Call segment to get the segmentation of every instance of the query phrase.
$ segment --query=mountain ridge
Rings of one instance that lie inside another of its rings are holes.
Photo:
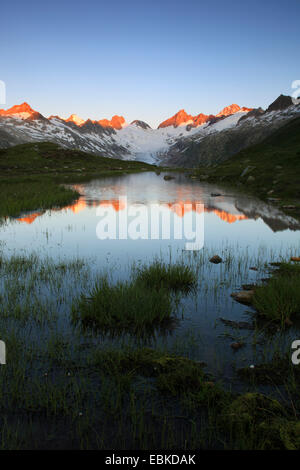
[[[198,165],[210,165],[221,162],[247,146],[256,143],[297,114],[300,110],[300,106],[293,104],[291,97],[281,95],[266,109],[241,107],[235,103],[226,107],[216,115],[208,115],[201,113],[195,116],[190,115],[183,109],[179,110],[176,114],[159,125],[157,129],[152,129],[145,121],[135,120],[128,124],[123,116],[115,115],[111,119],[85,120],[73,113],[67,120],[59,116],[51,116],[47,118],[34,109],[26,102],[12,107],[6,110],[0,110],[0,148],[35,141],[49,141],[70,149],[78,149],[88,152],[113,158],[121,158],[127,160],[139,160],[149,163],[162,164],[170,166],[194,167]]]
[[[97,123],[103,127],[110,127],[114,129],[120,130],[126,125],[128,125],[124,117],[120,115],[114,115],[110,120],[106,118],[95,120],[88,119],[84,120],[75,113],[72,114],[66,119],[56,115],[52,115],[47,118],[37,111],[36,111],[26,102],[19,105],[15,105],[6,110],[0,108],[0,116],[18,116],[26,120],[30,116],[34,116],[37,118],[42,118],[46,119],[57,118],[65,122],[70,122],[75,124],[80,127],[89,121]],[[210,120],[227,116],[229,116],[240,111],[250,112],[253,108],[241,107],[235,103],[226,107],[221,111],[215,115],[211,114],[208,115],[201,113],[194,116],[188,115],[184,109],[179,110],[176,114],[172,116],[158,125],[157,129],[171,126],[176,127],[189,124],[193,127],[197,127]],[[145,122],[137,119],[131,122],[131,124],[138,122]]]

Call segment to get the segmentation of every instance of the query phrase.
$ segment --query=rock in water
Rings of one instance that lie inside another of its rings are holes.
[[[168,181],[176,178],[174,177],[169,175],[165,175],[164,178],[164,180]]]
[[[221,257],[217,255],[215,255],[209,260],[211,263],[218,264],[223,262],[221,261],[223,261]]]
[[[237,302],[248,305],[251,305],[253,296],[254,294],[254,290],[245,290],[247,291],[242,291],[234,293],[231,294],[231,298],[232,296]]]
[[[235,350],[236,350],[240,349],[243,345],[243,343],[239,342],[235,342],[231,344],[231,348]]]

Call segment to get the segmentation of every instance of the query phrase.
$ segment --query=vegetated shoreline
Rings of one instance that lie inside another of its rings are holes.
[[[225,187],[233,187],[249,194],[254,194],[260,198],[278,206],[284,212],[300,220],[300,118],[296,118],[275,132],[261,143],[247,148],[218,165],[207,167],[200,167],[196,170],[191,171],[191,176],[203,181],[211,183],[217,182]]]
[[[0,192],[6,196],[0,200],[0,217],[17,216],[27,211],[49,209],[64,206],[76,201],[81,195],[75,190],[64,185],[68,184],[89,181],[94,178],[103,176],[120,175],[130,173],[156,170],[155,166],[140,162],[120,160],[102,157],[75,150],[64,149],[52,143],[47,142],[23,144],[0,150]]]

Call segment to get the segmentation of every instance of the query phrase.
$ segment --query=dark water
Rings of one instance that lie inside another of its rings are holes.
[[[199,283],[197,292],[186,297],[180,303],[178,323],[167,336],[157,338],[158,343],[165,343],[178,352],[187,353],[192,357],[205,361],[212,372],[218,376],[232,379],[234,367],[256,363],[279,342],[287,344],[298,335],[291,329],[289,336],[282,338],[274,334],[271,338],[262,335],[253,347],[253,330],[235,330],[226,326],[220,321],[220,317],[237,321],[252,321],[253,313],[248,308],[233,301],[229,294],[245,283],[255,282],[266,276],[266,263],[298,254],[300,250],[299,238],[300,226],[298,222],[282,213],[274,206],[236,192],[193,180],[182,174],[174,174],[174,179],[166,181],[163,174],[143,173],[131,175],[104,178],[75,186],[82,196],[76,203],[60,210],[37,211],[9,221],[0,228],[0,238],[5,255],[38,253],[40,258],[50,256],[56,259],[72,259],[76,257],[88,259],[92,272],[109,271],[113,279],[129,277],[132,263],[138,264],[151,261],[155,257],[167,260],[181,259],[197,268]],[[110,224],[117,223],[117,236],[125,219],[132,221],[134,217],[127,213],[142,208],[141,222],[144,239],[108,239],[102,240],[98,238],[96,232],[101,216],[105,215]],[[163,240],[150,238],[152,220],[149,215],[153,206],[157,210],[158,204],[165,215],[169,213],[171,238]],[[189,233],[198,221],[201,226],[199,230],[201,242],[203,229],[204,241],[203,248],[192,251],[185,251],[187,238],[173,239],[173,226],[180,221]],[[230,347],[231,343],[242,339],[247,345],[236,353]],[[209,258],[214,254],[220,255],[225,262],[218,265],[209,263]],[[254,266],[258,271],[251,270]]]

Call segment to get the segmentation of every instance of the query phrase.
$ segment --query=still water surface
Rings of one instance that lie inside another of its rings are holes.
[[[209,370],[231,381],[234,365],[247,365],[258,359],[265,347],[276,340],[263,338],[254,350],[252,341],[253,331],[234,330],[221,323],[220,317],[237,321],[252,321],[253,315],[248,308],[233,301],[229,294],[245,283],[254,282],[266,276],[265,262],[275,261],[292,254],[299,254],[300,224],[294,219],[284,214],[274,206],[234,191],[193,180],[183,174],[172,174],[175,178],[166,182],[164,174],[146,173],[103,178],[75,186],[82,196],[76,203],[59,210],[36,211],[8,221],[0,228],[0,238],[6,254],[38,253],[41,258],[48,256],[58,259],[86,258],[95,272],[109,270],[113,278],[127,279],[132,263],[150,262],[155,257],[174,261],[179,258],[198,267],[199,284],[197,293],[185,297],[181,303],[179,320],[174,329],[166,337],[156,339],[171,345],[181,344],[182,352],[207,362]],[[191,214],[201,213],[204,224],[204,246],[200,251],[189,252],[185,250],[185,240],[174,239],[162,240],[140,239],[136,240],[128,239],[100,240],[96,235],[96,229],[100,219],[98,209],[106,209],[111,221],[126,209],[119,197],[127,197],[127,207],[143,204],[147,211],[153,203],[163,205],[164,211],[170,211],[173,221],[179,219],[185,224],[194,224]],[[230,347],[230,343],[243,337],[247,345],[236,354]],[[214,253],[224,258],[224,263],[217,265],[209,264],[209,259]],[[291,330],[290,338],[296,333]],[[283,341],[290,341],[286,336]],[[251,270],[255,266],[257,271]]]

